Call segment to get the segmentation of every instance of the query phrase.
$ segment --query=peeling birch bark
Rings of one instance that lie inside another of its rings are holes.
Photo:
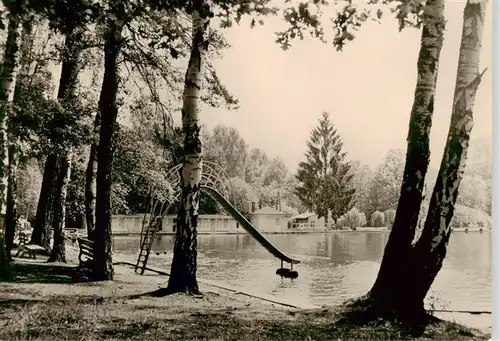
[[[184,162],[180,172],[182,191],[177,221],[176,236],[174,247],[174,253],[171,268],[171,272],[166,293],[182,292],[192,294],[200,294],[196,277],[197,263],[197,236],[198,214],[200,195],[200,184],[202,172],[202,144],[200,139],[199,106],[205,56],[208,42],[206,36],[209,23],[209,19],[200,17],[199,7],[192,13],[192,47],[188,67],[186,72],[183,99],[182,119],[184,135]],[[198,2],[198,6],[206,6],[206,2],[202,0]]]
[[[417,66],[418,75],[411,114],[407,139],[407,152],[401,192],[394,222],[385,250],[381,266],[375,283],[368,295],[377,314],[392,316],[400,316],[406,314],[407,308],[405,301],[407,293],[404,286],[408,264],[411,255],[413,238],[417,227],[419,214],[424,192],[424,183],[430,158],[429,139],[434,108],[434,100],[440,53],[442,48],[445,22],[444,15],[445,0],[431,0],[426,3],[424,9],[420,51]]]
[[[409,282],[409,290],[413,293],[412,297],[423,309],[423,301],[435,278],[442,266],[445,256],[451,232],[450,224],[453,217],[458,191],[465,169],[470,136],[473,126],[473,112],[476,93],[485,70],[480,73],[480,58],[482,35],[486,10],[487,0],[467,0],[464,12],[462,37],[459,56],[453,106],[448,136],[436,183],[432,195],[427,216],[422,234],[415,246],[412,269],[413,280]]]

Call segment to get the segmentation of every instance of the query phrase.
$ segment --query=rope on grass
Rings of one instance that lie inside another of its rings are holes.
[[[492,314],[492,312],[490,311],[484,311],[478,310],[480,311],[459,310],[440,310],[436,309],[431,311],[435,312],[454,313],[464,313],[476,315],[485,314]]]

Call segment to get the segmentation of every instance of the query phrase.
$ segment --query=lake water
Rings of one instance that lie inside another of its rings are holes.
[[[347,299],[365,294],[371,287],[375,280],[388,236],[388,232],[350,232],[345,233],[265,235],[269,240],[286,253],[297,256],[303,262],[293,267],[300,273],[296,280],[282,279],[274,273],[280,266],[280,261],[272,256],[249,235],[200,235],[198,241],[199,246],[198,269],[199,278],[217,280],[242,289],[269,294],[285,299],[292,303],[313,304],[318,306],[339,304]],[[447,255],[442,269],[438,275],[427,297],[427,306],[435,305],[436,309],[456,310],[491,311],[491,233],[468,233],[454,232],[451,237]],[[159,236],[152,248],[149,264],[163,267],[169,272],[172,256],[173,236]],[[448,314],[437,315],[483,329],[488,329],[491,325],[491,315]],[[124,253],[137,256],[139,248],[139,236],[129,237],[118,237],[114,237],[114,248],[116,253]]]

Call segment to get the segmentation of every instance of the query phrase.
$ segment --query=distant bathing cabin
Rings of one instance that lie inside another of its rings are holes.
[[[312,228],[317,227],[318,223],[318,217],[315,213],[309,212],[305,212],[298,215],[291,217],[290,223],[290,227],[293,229]]]
[[[292,216],[290,219],[289,227],[292,229],[309,230],[321,230],[325,228],[334,228],[335,224],[330,216],[328,225],[323,217],[319,219],[317,214],[310,212],[305,212],[298,215]]]
[[[288,219],[289,215],[272,207],[267,206],[260,209],[256,210],[251,213],[251,222],[253,226],[261,232],[274,233],[286,232],[288,227]]]

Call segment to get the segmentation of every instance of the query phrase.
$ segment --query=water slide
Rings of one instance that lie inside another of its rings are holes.
[[[201,186],[201,190],[211,196],[215,200],[238,222],[240,226],[244,229],[254,238],[268,251],[274,256],[285,262],[292,264],[296,264],[300,263],[300,260],[295,259],[287,255],[280,250],[276,247],[262,234],[230,203],[217,191],[210,187]]]

